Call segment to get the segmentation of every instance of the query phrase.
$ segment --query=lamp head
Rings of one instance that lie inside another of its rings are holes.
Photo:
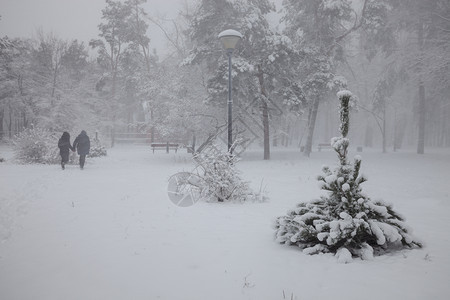
[[[218,36],[219,38],[222,42],[225,48],[225,49],[233,51],[235,47],[239,40],[243,37],[241,33],[235,30],[229,29],[221,32]]]

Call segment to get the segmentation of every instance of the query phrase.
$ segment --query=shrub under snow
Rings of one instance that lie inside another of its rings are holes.
[[[45,129],[38,127],[31,127],[33,128],[28,128],[16,135],[13,139],[13,147],[15,160],[19,163],[26,164],[32,163],[51,164],[59,164],[61,160],[61,157],[59,153],[58,142],[59,137],[55,134]],[[90,149],[89,157],[98,157],[107,155],[107,151],[104,145],[101,144],[99,140],[94,139]],[[74,152],[70,151],[69,160],[68,164],[78,164],[78,155]]]
[[[248,182],[243,180],[240,176],[240,171],[236,168],[236,164],[238,161],[238,157],[227,152],[223,152],[213,145],[210,146],[194,155],[194,160],[196,161],[203,171],[200,176],[202,179],[200,189],[202,198],[208,201],[220,202],[237,201],[242,202],[250,200],[253,201],[264,201],[265,197],[260,193],[253,192],[249,186]]]
[[[352,164],[347,159],[347,150],[350,142],[346,137],[348,132],[349,124],[349,104],[354,100],[352,95],[348,90],[337,93],[340,101],[340,112],[341,122],[340,129],[342,136],[333,138],[331,144],[339,159],[339,164],[333,171],[328,167],[323,168],[323,175],[318,177],[322,189],[329,192],[328,196],[323,196],[319,199],[306,203],[301,203],[294,209],[289,211],[287,215],[277,218],[275,226],[276,230],[276,240],[280,243],[299,246],[307,254],[325,253],[327,252],[336,253],[339,262],[347,262],[354,256],[369,260],[375,254],[379,254],[400,247],[421,247],[420,243],[414,240],[403,218],[393,210],[392,206],[382,201],[372,201],[367,195],[363,194],[360,185],[367,180],[360,172],[361,158],[357,156]]]
[[[16,135],[13,139],[13,146],[16,162],[27,164],[28,163],[42,163],[46,164],[55,163],[60,160],[58,145],[58,137],[46,130],[38,127],[31,127],[33,128],[28,128]]]
[[[99,140],[95,138],[91,144],[91,145],[89,153],[89,157],[96,157],[107,156],[107,151],[105,146],[101,144]]]

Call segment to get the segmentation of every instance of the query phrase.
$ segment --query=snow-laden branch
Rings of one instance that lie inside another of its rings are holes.
[[[366,11],[367,5],[367,0],[364,0],[363,7],[361,11],[361,17],[358,23],[358,14],[353,9],[353,11],[355,15],[355,20],[354,25],[341,35],[335,38],[335,43],[337,43],[343,39],[347,36],[354,31],[358,29],[362,26],[364,17]]]

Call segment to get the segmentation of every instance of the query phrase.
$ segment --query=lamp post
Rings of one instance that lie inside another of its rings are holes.
[[[229,29],[221,32],[218,36],[222,42],[227,52],[228,58],[228,100],[227,104],[228,108],[228,151],[231,155],[232,149],[232,143],[233,145],[232,138],[232,78],[231,76],[232,66],[231,62],[233,50],[238,42],[242,37],[242,34],[235,30]]]

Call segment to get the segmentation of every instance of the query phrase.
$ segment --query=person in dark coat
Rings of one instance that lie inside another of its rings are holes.
[[[79,160],[80,168],[83,169],[84,167],[86,155],[89,154],[90,146],[90,140],[86,133],[86,131],[82,130],[80,134],[75,139],[73,144],[73,148],[76,148],[79,155]]]
[[[61,166],[64,171],[65,167],[65,164],[68,162],[69,158],[69,150],[75,151],[73,146],[71,145],[70,140],[70,134],[67,132],[63,132],[62,136],[61,137],[58,142],[58,146],[60,150],[61,160]]]

